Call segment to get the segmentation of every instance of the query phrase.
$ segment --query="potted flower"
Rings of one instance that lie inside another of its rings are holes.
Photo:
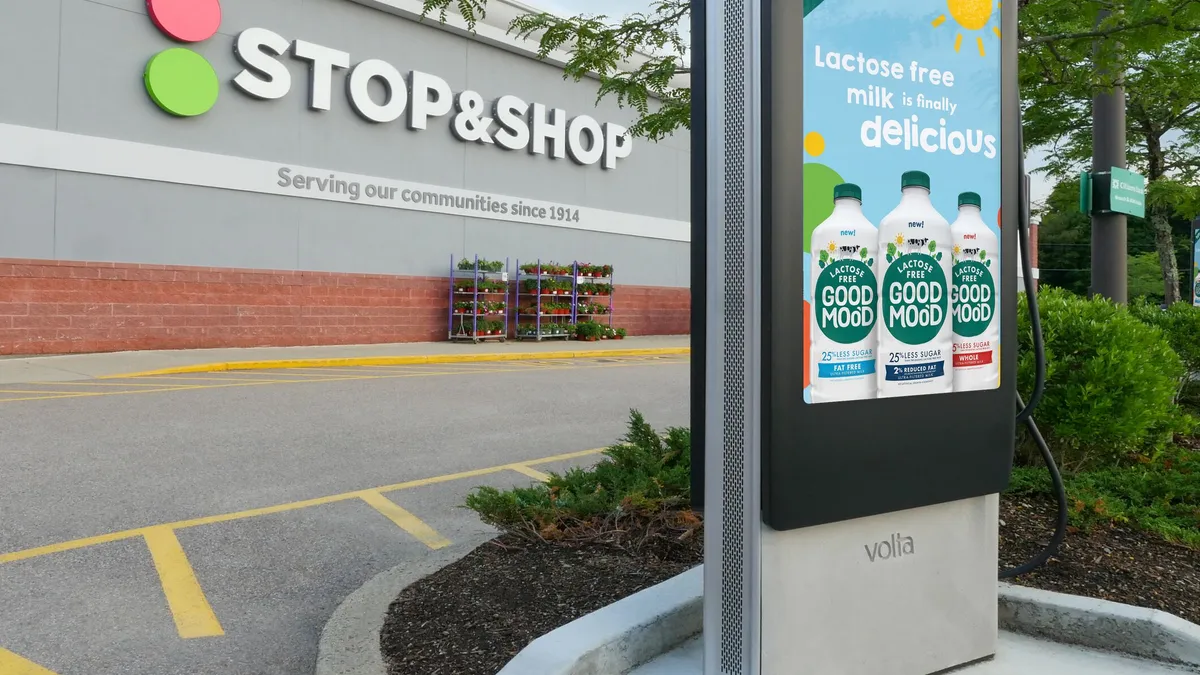
[[[627,336],[627,330],[624,328],[617,328],[615,331],[614,339],[620,340],[623,339]]]
[[[599,325],[589,321],[577,324],[575,328],[575,339],[583,341],[595,341],[598,333]]]

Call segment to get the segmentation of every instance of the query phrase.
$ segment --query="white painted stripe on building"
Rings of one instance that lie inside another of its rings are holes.
[[[404,181],[278,162],[274,162],[0,123],[0,163],[65,171],[128,178],[377,207],[429,212],[499,221],[527,223],[572,229],[676,241],[690,241],[690,226],[688,222],[526,198]],[[313,178],[299,188],[294,181],[297,176]],[[281,186],[284,174],[292,180]],[[513,211],[518,205],[532,210]],[[356,199],[352,188],[355,184],[359,185]]]

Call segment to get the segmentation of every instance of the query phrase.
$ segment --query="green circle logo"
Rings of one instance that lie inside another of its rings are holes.
[[[934,257],[923,253],[912,253],[901,256],[892,263],[883,277],[882,309],[885,328],[894,338],[906,344],[915,345],[927,343],[936,337],[944,324],[950,309],[946,275]]]
[[[833,261],[820,273],[814,292],[814,304],[817,326],[823,335],[835,342],[842,344],[853,344],[866,338],[876,324],[876,305],[877,282],[873,271],[862,261],[850,259]]]
[[[995,315],[996,297],[994,281],[989,269],[977,260],[966,260],[956,264],[953,269],[953,324],[955,333],[964,337],[976,337],[987,329]]]
[[[214,106],[218,98],[219,84],[217,74],[208,61],[195,52],[184,48],[172,48],[155,55],[147,65],[144,76],[146,88],[153,100],[164,110],[174,115],[186,117],[204,114]]]

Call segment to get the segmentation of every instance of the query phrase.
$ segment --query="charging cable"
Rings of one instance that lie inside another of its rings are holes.
[[[1067,497],[1062,477],[1047,443],[1038,428],[1032,416],[1033,411],[1040,401],[1045,390],[1046,368],[1045,346],[1033,277],[1029,243],[1029,197],[1025,180],[1023,134],[1019,133],[1020,153],[1018,163],[1020,212],[1018,218],[1018,237],[1022,263],[1023,277],[1032,329],[1036,371],[1034,389],[1027,405],[1018,392],[1015,400],[1018,408],[1017,421],[1024,423],[1031,436],[1037,445],[1051,475],[1058,510],[1054,533],[1048,545],[1037,555],[1025,564],[1002,571],[998,577],[1002,579],[1009,579],[1029,573],[1040,567],[1056,554],[1066,535],[1068,520]],[[1018,113],[1018,128],[1020,128],[1020,117]]]

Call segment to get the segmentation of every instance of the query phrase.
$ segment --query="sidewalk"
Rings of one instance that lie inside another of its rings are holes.
[[[0,358],[0,384],[27,382],[62,382],[165,371],[190,372],[316,366],[391,365],[526,359],[651,354],[685,354],[689,352],[690,336],[653,336],[591,342],[548,340],[541,342],[522,342],[510,340],[503,344],[492,341],[478,344],[441,342],[330,346],[274,347],[145,351],[49,356]]]
[[[1137,659],[1114,653],[1098,651],[1046,641],[1002,631],[1000,635],[999,650],[994,660],[969,667],[955,672],[962,675],[1179,675],[1195,672],[1185,667]],[[696,638],[634,671],[629,675],[701,675],[703,671],[703,644],[700,638]]]

